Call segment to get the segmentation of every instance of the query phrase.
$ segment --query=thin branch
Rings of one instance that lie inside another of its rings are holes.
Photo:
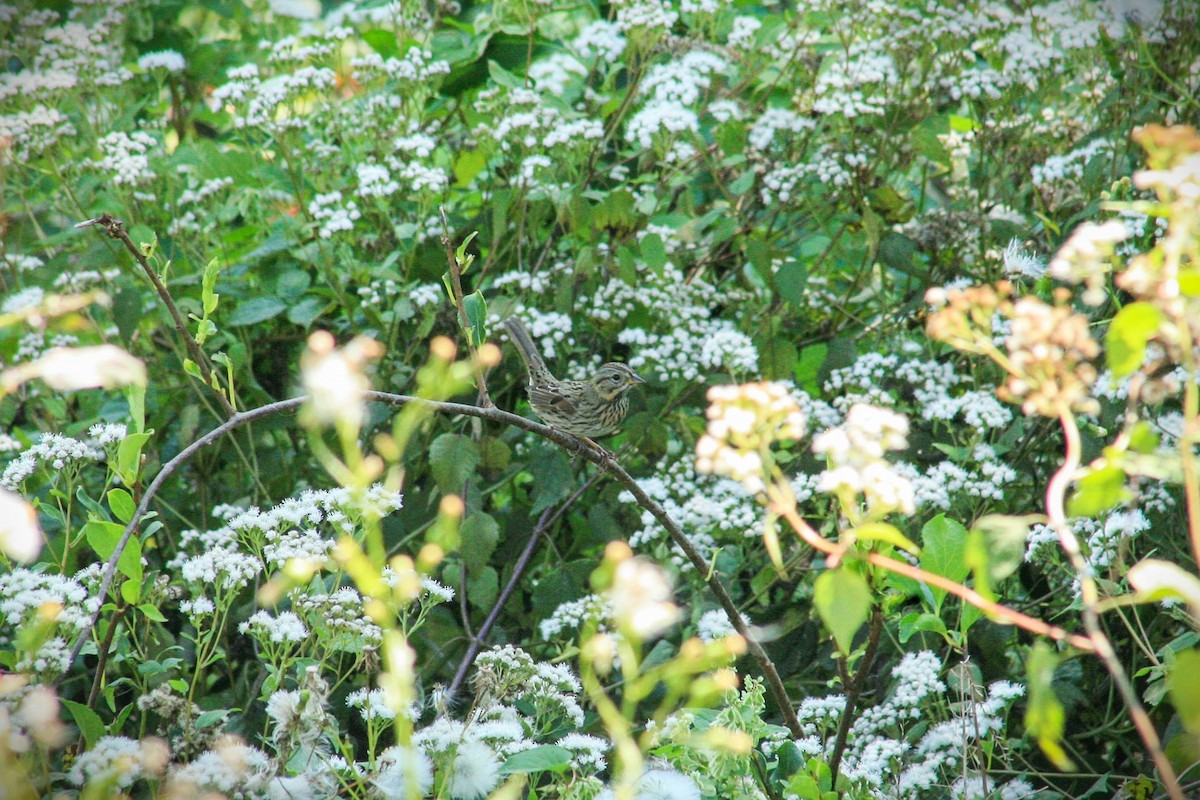
[[[876,552],[868,552],[864,558],[867,562],[899,574],[944,590],[977,607],[995,619],[1015,625],[1031,632],[1059,641],[1064,641],[1083,652],[1094,652],[1096,648],[1090,637],[1069,633],[1063,629],[988,599],[962,584]],[[786,519],[802,538],[815,549],[826,554],[834,554],[842,551],[839,546],[818,534],[797,512],[794,505],[772,499],[769,508]]]
[[[1052,477],[1046,492],[1047,514],[1080,584],[1081,616],[1085,629],[1094,645],[1094,650],[1109,673],[1143,743],[1149,752],[1169,796],[1174,800],[1185,800],[1177,775],[1165,754],[1158,734],[1127,676],[1120,660],[1099,622],[1099,591],[1081,549],[1078,539],[1067,520],[1065,498],[1068,487],[1075,477],[1081,462],[1082,444],[1074,415],[1064,408],[1059,415],[1066,445],[1064,462]]]
[[[606,470],[633,495],[638,505],[653,515],[666,530],[672,541],[685,555],[699,574],[706,575],[709,588],[726,613],[736,631],[746,642],[749,654],[757,665],[793,736],[800,739],[802,731],[775,665],[752,634],[718,575],[661,505],[651,498],[608,452],[580,446],[580,441],[569,434],[497,408],[428,400],[411,396],[373,391],[364,392],[365,399],[397,405],[422,404],[440,413],[465,415],[512,426],[534,433],[576,453]],[[104,567],[99,596],[106,596],[116,571],[116,565],[130,537],[164,482],[178,467],[198,451],[240,426],[257,418],[294,409],[306,401],[307,397],[298,397],[238,413],[187,447],[167,463],[146,489],[133,516]],[[81,632],[69,655],[68,668],[74,663],[101,614],[98,608]]]
[[[198,439],[165,464],[146,489],[141,500],[104,568],[98,595],[103,603],[114,578],[117,564],[133,532],[137,529],[151,502],[166,479],[197,452],[238,427],[255,419],[299,407],[307,399],[302,397],[278,402],[240,413],[235,412],[231,418]],[[67,661],[68,668],[74,663],[96,624],[100,614],[99,606],[92,614],[87,624],[81,631],[69,654]]]
[[[492,608],[477,634],[471,637],[466,651],[460,661],[446,694],[451,699],[455,698],[466,679],[466,675],[495,624],[501,612],[525,573],[537,549],[538,544],[548,528],[556,522],[562,515],[603,473],[596,473],[561,504],[556,508],[547,508],[538,519],[525,546],[514,565],[510,578],[498,596]]]
[[[172,318],[178,335],[182,340],[192,360],[200,371],[207,386],[214,391],[227,416],[232,418],[237,412],[231,401],[219,387],[207,356],[188,332],[186,324],[171,295],[141,250],[132,240],[125,229],[123,221],[107,213],[99,217],[76,224],[76,228],[98,226],[110,237],[121,241],[147,275]]]

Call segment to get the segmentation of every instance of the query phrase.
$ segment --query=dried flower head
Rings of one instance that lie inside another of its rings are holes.
[[[1090,388],[1098,376],[1095,367],[1089,362],[1099,354],[1099,346],[1091,334],[1088,319],[1060,303],[1066,298],[1059,294],[1060,304],[1051,306],[1033,296],[1020,298],[1013,306],[1011,333],[1006,342],[1009,355],[1009,376],[1004,386],[996,391],[1002,400],[1021,403],[1024,413],[1055,417],[1068,409],[1084,413],[1096,413],[1099,409],[1097,400],[1091,396]]]

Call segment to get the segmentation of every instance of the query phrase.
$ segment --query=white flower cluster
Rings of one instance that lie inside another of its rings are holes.
[[[1014,469],[999,458],[993,448],[982,443],[974,448],[969,459],[958,461],[947,460],[935,463],[922,472],[918,466],[902,462],[895,464],[896,473],[912,482],[914,503],[917,508],[936,508],[947,511],[955,501],[967,497],[995,500],[1002,500],[1005,495],[1005,487],[1017,481],[1018,475]]]
[[[142,185],[154,179],[157,175],[150,167],[149,154],[157,145],[156,139],[145,132],[137,131],[130,134],[120,131],[116,131],[103,136],[97,144],[103,155],[96,163],[99,168],[111,174],[111,181],[117,185],[137,186]]]
[[[260,610],[238,626],[239,632],[254,637],[262,643],[283,644],[294,644],[304,641],[309,635],[308,630],[295,613],[288,611],[273,617],[268,611]]]
[[[410,47],[401,58],[390,57],[385,60],[379,53],[371,52],[351,59],[350,65],[355,69],[354,78],[362,82],[367,82],[379,76],[384,76],[403,85],[415,87],[424,87],[430,90],[436,87],[436,80],[441,76],[449,74],[451,65],[444,60],[434,59],[431,52],[417,47]]]
[[[733,322],[711,318],[711,310],[721,294],[725,302],[740,299],[740,292],[722,292],[699,277],[685,282],[683,272],[668,262],[659,274],[647,272],[636,287],[613,278],[592,297],[588,314],[593,320],[602,324],[616,320],[643,319],[650,321],[650,327],[625,326],[617,336],[619,343],[630,345],[635,354],[628,360],[631,368],[643,375],[648,371],[663,382],[679,379],[700,382],[710,370],[754,375],[758,369],[758,353],[749,337],[739,331]]]
[[[659,33],[669,31],[678,20],[679,16],[670,5],[662,0],[621,0],[612,4],[617,8],[616,25],[622,32]]]
[[[103,736],[77,758],[67,775],[69,781],[77,786],[107,784],[117,788],[127,789],[146,773],[143,743],[124,736]]]
[[[358,185],[357,194],[361,197],[387,197],[399,191],[400,185],[391,176],[386,166],[378,164],[369,163],[358,165],[356,169],[358,178]]]
[[[121,273],[120,267],[104,270],[75,270],[68,272],[64,272],[55,278],[52,285],[56,289],[66,293],[81,293],[98,284],[113,282]]]
[[[899,74],[892,57],[885,48],[872,41],[854,43],[844,55],[840,54],[826,64],[816,82],[813,109],[817,113],[844,116],[848,118],[883,115],[886,111],[891,90],[899,84]]]
[[[572,41],[571,48],[584,59],[594,59],[601,64],[611,64],[617,62],[623,54],[627,43],[618,26],[605,20],[593,20],[583,27]]]
[[[39,441],[22,452],[5,466],[3,473],[0,477],[0,486],[14,491],[18,490],[22,482],[35,472],[40,462],[55,471],[60,471],[78,466],[83,463],[98,461],[104,458],[104,453],[91,443],[52,433],[44,433],[39,436]]]
[[[18,650],[20,632],[26,625],[53,624],[54,635],[47,636],[34,652],[23,652],[12,669],[17,672],[34,672],[48,681],[71,667],[68,659],[70,647],[68,640],[87,627],[91,616],[100,606],[100,598],[91,596],[79,580],[58,575],[42,573],[23,568],[17,568],[0,575],[0,646],[10,651]]]
[[[777,143],[779,133],[796,134],[815,129],[816,124],[813,120],[801,116],[792,110],[783,108],[767,108],[751,126],[747,136],[751,146],[760,151],[766,151]]]
[[[504,98],[506,104],[494,112],[498,118],[495,123],[476,130],[476,135],[487,141],[495,141],[502,152],[511,154],[534,151],[541,155],[565,158],[576,152],[584,152],[603,136],[603,125],[600,120],[583,117],[570,117],[553,105],[546,103],[540,94],[530,89],[519,88],[510,90]]]
[[[328,67],[303,66],[290,73],[282,73],[263,80],[256,64],[251,63],[228,71],[229,82],[215,89],[210,96],[210,102],[218,109],[223,107],[232,112],[234,126],[240,128],[259,128],[268,133],[281,133],[289,129],[298,129],[304,126],[310,104],[301,101],[313,92],[331,89],[336,84],[336,73]]]
[[[907,449],[908,424],[906,418],[887,409],[860,403],[851,406],[843,426],[827,429],[813,438],[813,451],[826,456],[829,466],[820,476],[817,490],[854,497],[863,494],[870,517],[878,518],[895,511],[911,515],[916,510],[912,484],[884,459],[886,451]]]
[[[588,69],[573,56],[567,53],[557,52],[535,61],[529,68],[528,76],[538,91],[561,98],[566,92],[568,87],[579,82],[588,75]]]
[[[26,164],[32,162],[45,151],[55,146],[61,139],[74,137],[76,133],[75,127],[64,114],[56,109],[41,104],[29,111],[0,116],[0,139],[9,145],[0,149],[0,164]]]
[[[1003,715],[1015,700],[1024,694],[1024,687],[1004,680],[990,684],[985,699],[957,704],[954,712],[940,722],[926,723],[931,705],[941,704],[945,709],[946,684],[940,679],[941,660],[929,651],[908,653],[892,671],[895,683],[883,704],[864,710],[851,726],[843,762],[844,775],[862,782],[896,800],[914,800],[962,771],[965,750],[979,742],[993,740],[1005,727]],[[844,710],[845,697],[835,696],[807,698],[796,711],[805,737],[795,743],[802,753],[813,755],[829,754],[834,746],[839,719]],[[915,742],[905,737],[906,728],[914,725],[913,734],[923,731]]]
[[[697,622],[697,635],[703,642],[713,642],[731,636],[736,635],[736,631],[725,610],[721,608],[716,608],[705,612]],[[741,620],[747,627],[751,624],[749,619],[741,613]]]
[[[648,151],[656,145],[669,145],[679,133],[699,133],[699,116],[695,108],[705,96],[715,77],[730,73],[730,65],[722,58],[706,51],[694,50],[666,64],[657,64],[648,70],[640,91],[646,98],[645,104],[627,121],[625,139]]]
[[[717,550],[718,541],[738,540],[759,535],[761,522],[760,509],[750,495],[735,481],[725,477],[699,475],[695,470],[693,458],[689,454],[660,467],[656,475],[637,479],[640,487],[651,497],[661,504],[670,516],[679,523],[692,544],[707,557]],[[630,536],[630,546],[642,553],[648,544],[668,541],[661,526],[648,511],[643,511],[640,518],[641,528]],[[693,570],[691,563],[675,545],[670,545],[667,554],[668,561],[682,572]],[[633,503],[633,496],[626,491],[618,495],[621,502]]]
[[[316,634],[315,639],[324,647],[334,652],[359,652],[377,649],[382,639],[382,629],[366,614],[364,599],[354,588],[343,587],[328,594],[294,591],[290,595],[293,610],[301,617]]]
[[[1103,154],[1113,152],[1113,143],[1102,137],[1076,148],[1065,155],[1048,157],[1043,164],[1032,166],[1031,173],[1033,184],[1039,186],[1047,184],[1081,180],[1084,176],[1084,171]]]
[[[321,238],[331,238],[335,232],[353,231],[355,221],[362,217],[356,203],[352,200],[343,201],[342,194],[339,190],[326,193],[317,194],[307,208],[313,219],[321,223],[318,231]]]
[[[378,689],[359,689],[347,695],[345,703],[348,707],[358,709],[364,721],[387,721],[394,720],[397,712],[387,703],[385,691]]]
[[[140,69],[147,72],[156,69],[161,69],[167,72],[181,72],[185,69],[186,63],[182,55],[175,50],[162,50],[146,53],[138,58],[137,64]]]
[[[613,610],[609,599],[596,594],[589,594],[575,600],[565,602],[556,607],[550,616],[539,623],[539,630],[542,637],[548,640],[567,634],[571,638],[587,624],[594,623],[598,625],[597,631],[606,632],[608,621],[612,618]]]
[[[770,476],[767,471],[766,457],[773,443],[802,438],[805,430],[805,420],[799,405],[787,386],[781,383],[763,382],[739,385],[714,386],[708,390],[707,430],[696,444],[697,472],[725,475],[739,482],[750,493],[763,491]]]

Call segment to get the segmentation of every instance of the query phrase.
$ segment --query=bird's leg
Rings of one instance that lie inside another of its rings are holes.
[[[587,442],[590,446],[594,448],[595,452],[603,458],[605,463],[604,465],[606,468],[609,463],[615,462],[615,455],[603,446],[588,437],[580,437],[582,441]]]

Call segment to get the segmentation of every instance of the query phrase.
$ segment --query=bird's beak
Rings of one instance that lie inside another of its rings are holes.
[[[630,373],[634,383],[640,384],[644,384],[646,381],[634,373]]]

